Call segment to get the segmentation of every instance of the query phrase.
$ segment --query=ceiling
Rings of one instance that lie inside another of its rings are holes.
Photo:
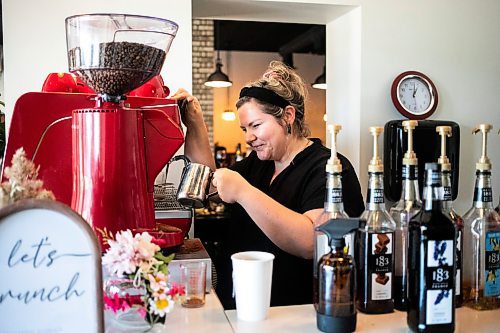
[[[304,53],[324,55],[326,48],[326,30],[325,25],[285,23],[244,21],[214,20],[214,48],[223,51],[246,51],[279,53],[285,62],[293,66],[293,53]]]

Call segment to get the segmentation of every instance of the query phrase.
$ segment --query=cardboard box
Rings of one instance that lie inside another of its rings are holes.
[[[169,263],[170,280],[179,283],[180,281],[180,268],[181,264],[191,262],[204,261],[206,264],[206,292],[209,293],[212,288],[212,261],[199,238],[194,238],[192,239],[186,239],[180,249],[175,255],[175,258]]]

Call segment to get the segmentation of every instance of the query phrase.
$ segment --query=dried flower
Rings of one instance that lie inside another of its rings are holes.
[[[4,182],[0,185],[0,204],[2,207],[20,200],[33,198],[38,199],[49,199],[54,200],[55,198],[52,192],[44,189],[43,186],[43,181],[37,179],[39,168],[32,161],[27,158],[24,149],[22,148],[17,149],[12,159],[11,167],[6,167],[4,171],[5,176],[8,180]]]

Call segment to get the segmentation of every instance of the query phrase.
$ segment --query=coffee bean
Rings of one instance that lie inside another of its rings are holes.
[[[167,53],[160,49],[143,44],[127,42],[110,42],[108,43],[100,43],[97,51],[94,45],[89,48],[83,48],[77,47],[69,50],[68,55],[70,71],[79,75],[84,82],[98,94],[107,94],[111,96],[121,96],[140,86],[155,76],[159,74]]]

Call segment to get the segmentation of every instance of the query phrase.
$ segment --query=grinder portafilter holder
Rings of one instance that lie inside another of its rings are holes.
[[[159,74],[171,44],[178,30],[178,25],[170,20],[145,16],[122,14],[88,14],[73,16],[66,18],[66,31],[69,71],[75,74],[101,97],[103,101],[118,102],[123,99],[125,94],[140,86]]]

